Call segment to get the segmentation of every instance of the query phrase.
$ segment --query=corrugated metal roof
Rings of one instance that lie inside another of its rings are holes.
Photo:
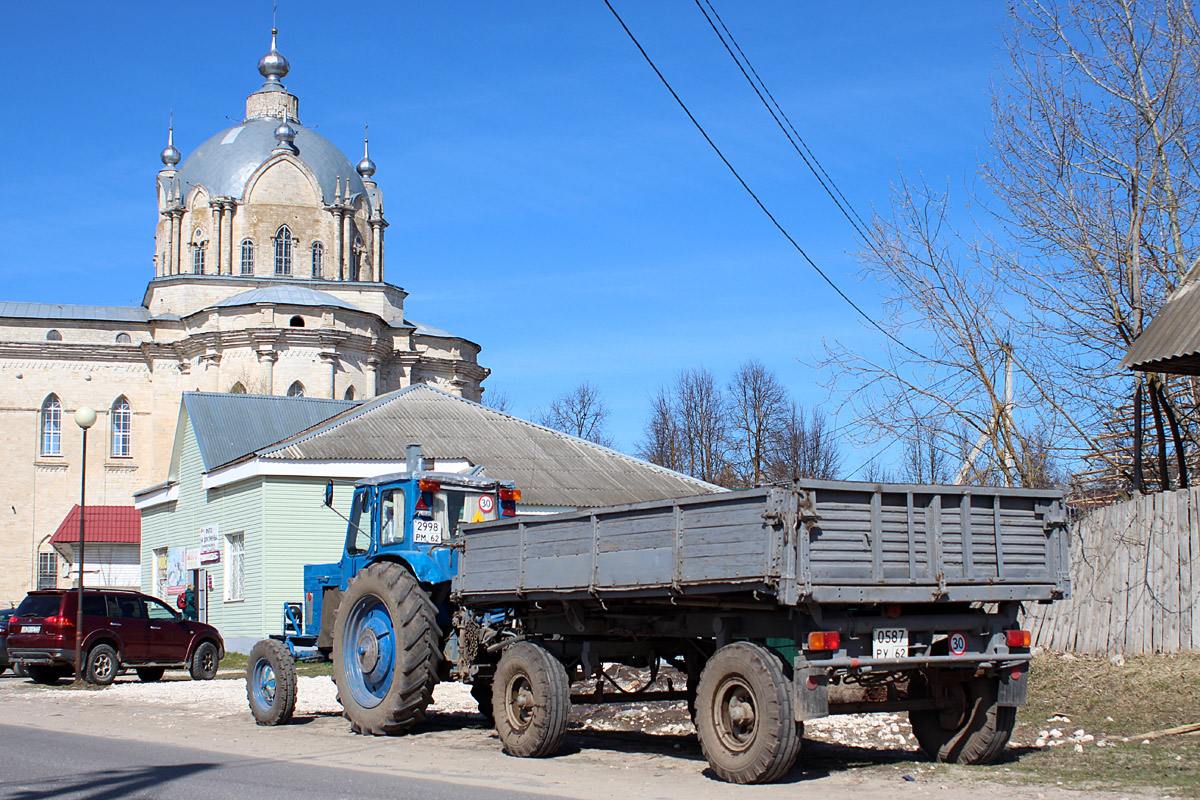
[[[1171,295],[1122,359],[1119,366],[1136,370],[1157,370],[1185,374],[1200,374],[1200,281],[1191,281],[1183,284]]]
[[[0,302],[0,318],[15,318],[128,322],[146,322],[151,318],[147,308],[139,306],[130,307],[18,302]]]
[[[296,434],[356,405],[354,401],[217,393],[186,392],[183,396],[183,403],[190,418],[206,472],[227,464],[266,446]]]
[[[486,476],[512,481],[523,491],[523,503],[544,506],[590,507],[637,502],[723,491],[715,486],[592,443],[482,406],[422,384],[377,397],[287,440],[259,451],[261,457],[284,460],[403,460],[408,442],[421,442],[425,458],[466,460],[485,467]]]
[[[140,544],[140,514],[134,506],[87,506],[84,521],[85,528],[84,533],[85,544],[96,543],[111,543]],[[78,543],[80,514],[79,504],[75,504],[49,540],[50,544],[63,543]]]
[[[301,286],[283,284],[257,288],[238,293],[214,304],[209,308],[263,304],[281,304],[307,306],[329,306],[361,311],[355,306],[326,292],[317,291]]]

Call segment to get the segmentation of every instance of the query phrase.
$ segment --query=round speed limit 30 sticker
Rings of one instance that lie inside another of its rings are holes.
[[[484,494],[479,497],[478,502],[478,506],[481,512],[485,513],[489,513],[493,510],[494,502],[492,496]]]
[[[967,648],[967,641],[965,635],[960,632],[954,632],[949,639],[949,648],[952,655],[958,656],[965,655]]]

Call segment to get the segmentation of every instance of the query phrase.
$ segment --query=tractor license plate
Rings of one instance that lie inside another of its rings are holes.
[[[442,541],[441,530],[439,522],[435,520],[416,519],[413,523],[413,537],[415,543],[424,544],[440,544]]]
[[[20,631],[22,633],[31,633],[33,634],[40,633],[40,625],[22,625]]]
[[[893,659],[904,658],[909,655],[909,642],[907,628],[876,628],[873,634],[873,657],[877,659]]]

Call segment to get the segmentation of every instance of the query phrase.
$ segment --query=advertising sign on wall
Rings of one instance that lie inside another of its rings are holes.
[[[203,565],[220,562],[219,535],[218,537],[219,527],[216,523],[200,527],[200,547],[199,562]]]
[[[182,593],[186,590],[187,576],[185,569],[185,548],[181,547],[168,548],[167,555],[166,587],[168,595],[177,595]]]

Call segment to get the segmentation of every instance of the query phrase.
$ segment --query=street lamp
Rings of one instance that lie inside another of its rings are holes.
[[[83,680],[83,659],[82,655],[83,617],[84,561],[85,538],[84,532],[87,439],[88,429],[96,422],[97,416],[95,409],[82,405],[74,414],[75,423],[82,429],[82,453],[79,528],[78,600],[77,607],[75,652],[76,680]]]

